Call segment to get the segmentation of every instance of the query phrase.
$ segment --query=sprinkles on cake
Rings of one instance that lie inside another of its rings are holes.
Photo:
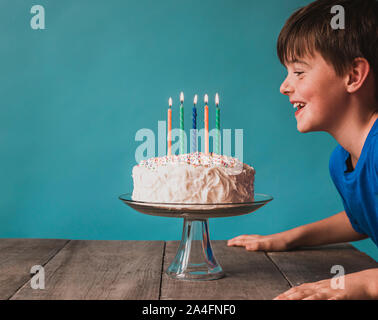
[[[152,170],[156,169],[158,167],[170,164],[176,164],[185,163],[191,165],[195,167],[200,166],[210,167],[214,167],[218,166],[228,168],[232,168],[236,166],[236,164],[240,162],[238,159],[230,157],[223,155],[215,154],[207,155],[201,152],[194,152],[194,153],[174,155],[169,155],[161,157],[153,157],[146,160],[142,160],[137,166],[145,167]]]

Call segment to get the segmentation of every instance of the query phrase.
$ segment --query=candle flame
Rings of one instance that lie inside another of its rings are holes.
[[[198,97],[197,93],[194,97],[194,103],[196,106],[198,98]]]
[[[170,108],[172,105],[172,98],[170,97],[168,101],[169,105]]]
[[[183,103],[184,99],[184,95],[182,91],[180,94],[180,102]]]
[[[208,96],[209,95],[205,94],[204,99],[205,104],[209,103],[208,102]]]
[[[218,93],[216,93],[215,98],[215,104],[218,105],[219,105],[219,97]]]

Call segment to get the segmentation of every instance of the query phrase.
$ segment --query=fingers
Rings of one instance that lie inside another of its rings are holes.
[[[261,237],[258,235],[241,235],[229,240],[228,239],[227,245],[230,246],[246,246],[246,244],[250,241],[259,237]]]
[[[302,284],[302,285],[295,287],[292,288],[274,298],[274,300],[300,300],[313,295],[314,293],[313,289],[306,284]]]
[[[272,249],[273,249],[272,242],[270,238],[266,236],[256,235],[242,235],[229,240],[227,243],[228,246],[241,246],[246,248],[246,250],[251,251],[268,251]]]
[[[339,293],[336,292],[329,287],[328,282],[330,281],[324,280],[312,283],[305,283],[301,285],[292,288],[274,298],[274,300],[333,300],[342,299],[343,296]]]
[[[337,294],[333,296],[329,298],[327,299],[329,300],[344,300],[344,296],[341,294]]]
[[[261,235],[243,235],[230,239],[227,243],[228,246],[241,246],[245,247],[249,251],[283,251],[287,249],[287,245],[283,239],[274,235],[263,236]]]
[[[327,300],[328,298],[326,294],[322,293],[317,293],[310,295],[302,299],[303,300]]]

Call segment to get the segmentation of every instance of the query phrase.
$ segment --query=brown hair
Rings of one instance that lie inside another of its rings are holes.
[[[348,68],[356,57],[364,57],[369,63],[375,79],[375,94],[378,101],[378,2],[375,0],[317,0],[302,8],[293,13],[291,17],[287,20],[279,35],[277,43],[277,53],[280,60],[283,65],[302,57],[308,54],[313,55],[315,51],[318,51],[326,61],[334,67],[336,73],[340,76],[344,75]],[[336,15],[331,12],[331,8],[336,5],[340,5],[344,8],[345,14],[345,29],[333,29],[331,25],[331,18]]]

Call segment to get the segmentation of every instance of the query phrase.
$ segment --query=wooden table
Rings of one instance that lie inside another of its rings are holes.
[[[334,264],[344,266],[346,274],[364,269],[378,267],[378,263],[365,254],[355,249],[350,244],[343,244],[285,252],[247,252],[243,247],[226,247],[226,240],[212,241],[215,256],[225,271],[227,277],[218,280],[199,282],[180,281],[169,278],[164,272],[172,260],[178,246],[178,241],[113,241],[91,240],[37,239],[0,239],[0,299],[125,299],[178,300],[185,299],[192,300],[271,299],[289,288],[305,282],[311,282],[332,277],[331,268]],[[45,289],[31,289],[31,268],[35,265],[44,266],[45,280]]]

